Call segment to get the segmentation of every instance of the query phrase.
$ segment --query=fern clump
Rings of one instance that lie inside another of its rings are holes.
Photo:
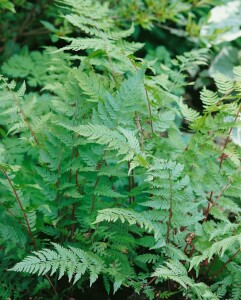
[[[3,264],[0,271],[6,271],[8,280],[2,279],[1,297],[14,297],[11,291],[12,279],[21,274],[21,282],[17,284],[15,299],[22,299],[21,288],[29,279],[26,289],[33,290],[33,295],[39,296],[43,290],[48,299],[62,299],[78,294],[81,290],[102,285],[105,296],[131,290],[131,297],[137,295],[146,299],[241,299],[239,285],[241,253],[240,208],[240,147],[233,137],[233,132],[240,129],[240,113],[241,67],[234,67],[232,78],[219,72],[213,74],[213,86],[202,86],[200,93],[202,109],[198,111],[188,103],[187,91],[193,78],[209,63],[210,51],[205,48],[196,49],[177,55],[175,59],[166,58],[166,65],[139,56],[138,51],[144,47],[144,43],[134,42],[135,28],[134,23],[150,29],[156,22],[152,20],[155,10],[161,15],[161,22],[169,20],[183,26],[182,18],[192,6],[183,1],[177,4],[170,0],[166,6],[155,0],[144,4],[150,7],[151,19],[144,24],[133,17],[133,23],[123,26],[122,21],[113,17],[114,4],[110,1],[104,4],[100,1],[89,1],[62,0],[55,3],[61,11],[64,24],[77,34],[63,37],[57,47],[49,47],[42,51],[23,51],[10,57],[2,66],[0,80],[1,135],[0,148],[0,211],[1,217],[0,242]]]

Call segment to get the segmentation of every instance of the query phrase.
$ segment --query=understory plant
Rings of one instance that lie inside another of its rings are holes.
[[[136,27],[123,28],[112,16],[111,10],[106,4],[95,1],[58,0],[64,20],[81,33],[78,37],[64,37],[62,47],[48,47],[42,51],[23,52],[13,56],[3,64],[0,89],[1,132],[0,153],[0,238],[1,276],[0,294],[2,298],[24,299],[35,296],[39,299],[66,299],[73,296],[77,299],[90,287],[95,290],[102,286],[106,300],[127,290],[126,299],[138,299],[136,295],[140,295],[141,299],[241,299],[240,279],[241,275],[240,164],[240,147],[235,141],[233,134],[240,126],[241,67],[235,67],[231,78],[219,72],[213,75],[214,81],[211,88],[204,87],[201,92],[202,111],[198,112],[187,104],[185,97],[187,88],[192,85],[192,74],[208,65],[210,51],[204,48],[192,50],[169,60],[167,65],[138,56],[144,44],[130,40]]]

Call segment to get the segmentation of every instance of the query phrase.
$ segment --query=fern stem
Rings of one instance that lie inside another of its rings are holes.
[[[70,238],[72,241],[74,234],[75,230],[75,226],[74,222],[75,218],[75,203],[73,203],[72,207],[71,218],[72,222],[71,229],[71,234]],[[79,153],[78,154],[78,149],[76,149],[76,154],[73,146],[72,149],[72,159],[73,161],[74,157],[78,157]],[[75,126],[76,121],[77,105],[77,101],[75,104],[75,109],[76,107],[74,114],[73,126]],[[78,188],[78,168],[75,173],[75,180],[76,188]],[[70,181],[68,182],[71,182],[72,178],[72,169],[70,169]],[[77,134],[75,132],[73,135],[73,143],[75,139]]]
[[[130,193],[131,191],[134,187],[134,170],[131,170],[131,175],[128,176],[128,184],[129,188],[128,189]],[[129,198],[129,204],[133,203],[134,202],[134,198],[135,197],[131,196]],[[130,163],[128,160],[128,172],[129,174],[130,167]]]
[[[144,142],[143,135],[144,137],[142,125],[141,124],[140,119],[136,111],[135,113],[136,119],[136,123],[139,131],[140,141],[141,146],[141,150],[144,151]]]
[[[205,214],[205,218],[203,222],[207,222],[209,213],[210,213],[211,208],[215,205],[216,205],[216,204],[219,199],[225,192],[229,187],[232,181],[232,177],[230,177],[226,185],[221,189],[220,193],[216,196],[215,197],[215,202],[212,200],[213,196],[213,190],[210,194],[208,206]],[[236,170],[235,174],[241,170],[241,167],[240,167]]]
[[[3,80],[6,85],[8,89],[8,90],[12,96],[21,114],[27,126],[28,127],[31,134],[36,144],[39,146],[39,143],[37,138],[32,128],[29,123],[27,118],[18,100],[18,99],[15,94],[9,87],[6,80]]]
[[[116,72],[115,74],[113,63],[111,58],[109,54],[107,53],[108,60],[110,64],[112,75],[115,82],[117,82],[116,79]]]
[[[214,134],[211,135],[208,131],[208,138],[200,145],[198,151],[197,149],[196,154],[190,167],[189,172],[193,169],[194,164],[196,161],[198,157],[206,143],[214,137]],[[186,149],[185,150],[186,152]]]
[[[69,174],[69,182],[73,181],[72,180],[72,170],[70,167]],[[74,146],[72,149],[72,161],[74,157]],[[74,135],[75,135],[75,134],[74,133]]]
[[[227,146],[228,143],[230,138],[231,132],[232,134],[233,127],[230,127],[222,149],[222,152],[220,160],[219,169],[218,173],[220,173],[222,168],[222,166],[224,159],[225,156],[224,151]],[[213,207],[213,203],[212,199],[213,195],[213,190],[210,194],[209,202],[208,205],[205,216],[204,222],[207,222],[208,216],[212,207]],[[220,197],[226,190],[229,186],[231,182],[231,179],[229,179],[229,180],[225,187],[221,190],[220,194],[216,196],[216,202]],[[241,106],[240,106],[236,114],[234,121],[234,123],[236,122],[239,116],[241,110]]]
[[[71,219],[73,223],[75,219],[75,204],[72,205],[72,208]],[[71,234],[70,239],[72,240],[74,235],[75,229],[75,225],[76,224],[72,223],[71,228]]]
[[[201,144],[197,152],[196,153],[196,154],[191,165],[189,169],[189,173],[193,168],[195,161],[196,163],[197,158],[200,153],[206,142],[206,141],[202,144]]]
[[[208,267],[205,273],[204,272],[204,276],[207,276],[215,263],[217,261],[218,257],[217,255],[211,262]],[[203,266],[201,263],[201,268]]]
[[[58,214],[59,217],[59,211],[58,207],[59,201],[59,189],[58,191],[60,184],[60,179],[58,178],[56,184],[57,191],[56,194],[56,200],[55,198]],[[58,165],[58,176],[59,178],[60,172],[60,165]]]
[[[73,205],[72,203],[71,219],[73,223],[75,219],[75,203]],[[74,234],[75,229],[75,225],[76,224],[72,223],[71,228],[71,235],[70,239],[72,239]],[[76,188],[78,188],[78,170],[76,170],[75,175],[75,180]],[[75,154],[74,148],[73,146],[72,151],[72,161],[75,156],[78,157],[78,149],[77,149]],[[69,178],[69,182],[71,182],[72,178],[72,169],[70,169]],[[75,135],[74,133],[74,137],[75,139]]]
[[[172,183],[170,171],[169,170],[169,174],[170,190],[170,202],[169,215],[167,227],[167,232],[166,243],[169,244],[170,240],[170,233],[171,227],[172,217],[173,213],[172,215],[173,194]]]
[[[96,195],[94,193],[96,189],[99,182],[99,178],[98,173],[96,179],[94,186],[93,194],[91,202],[91,209],[90,214],[92,214],[94,210],[95,204]],[[99,172],[100,171],[103,165],[103,163],[102,161],[98,167]]]
[[[130,193],[131,189],[131,180],[129,175],[128,177],[128,190]],[[129,198],[129,204],[133,203],[132,202],[131,195]],[[130,162],[128,162],[128,172],[130,168]]]
[[[112,175],[108,177],[110,178],[109,179],[112,184],[112,190],[116,192],[116,189],[113,183],[113,179]],[[104,160],[105,165],[108,166],[108,164],[106,160]],[[115,196],[114,201],[117,202],[117,198]]]
[[[154,276],[150,281],[145,284],[144,284],[141,286],[142,288],[146,286],[148,286],[154,281],[157,279],[157,276]]]
[[[210,277],[210,280],[214,279],[216,277],[221,273],[222,273],[222,272],[230,262],[232,262],[233,259],[238,255],[241,250],[241,248],[239,248],[229,259],[226,263],[224,263],[220,269],[213,275]]]
[[[144,88],[145,86],[145,91],[147,99],[148,104],[148,108],[150,116],[150,124],[152,135],[152,139],[154,136],[154,132],[152,118],[152,113],[150,101],[149,94],[147,89],[145,85]]]
[[[133,188],[134,190],[135,186],[134,172],[134,169],[132,169],[131,174],[132,190]],[[133,203],[135,201],[135,197],[133,195],[132,200]]]
[[[227,146],[228,143],[230,138],[231,132],[232,134],[233,127],[230,127],[230,128],[228,132],[227,136],[225,140],[224,145],[222,149],[222,152],[220,160],[219,169],[219,174],[221,171],[222,166],[225,156],[224,151]],[[241,110],[241,106],[240,106],[236,114],[234,121],[234,123],[236,122],[239,116]]]
[[[46,277],[50,284],[50,285],[54,291],[55,295],[58,295],[58,293],[50,278],[47,274],[43,275]]]
[[[210,192],[210,197],[208,198],[209,204],[208,202],[208,207],[205,213],[205,218],[203,222],[207,222],[210,211],[213,206],[213,201],[212,199],[213,195],[213,191]]]
[[[21,201],[13,184],[5,169],[1,166],[0,167],[0,168],[7,180],[14,194],[18,204],[22,212],[25,222],[27,226],[27,229],[26,229],[30,238],[32,241],[35,251],[37,251],[37,244],[32,232],[30,225],[28,221],[27,216],[22,205]],[[50,284],[56,295],[58,295],[58,294],[51,280],[47,274],[43,275],[46,277]]]
[[[94,210],[95,202],[96,195],[94,194],[93,194],[91,202],[91,213],[90,211],[91,215]],[[97,186],[99,182],[99,179],[98,174],[94,185],[94,189],[93,193],[95,191]]]
[[[28,229],[28,233],[30,238],[31,239],[35,249],[36,251],[37,247],[36,241],[32,233],[31,228],[22,204],[20,199],[14,186],[12,182],[5,169],[1,166],[0,167],[0,168],[7,180],[13,192],[19,206],[23,215],[24,219]]]
[[[214,198],[216,198],[216,202],[215,200],[216,203],[219,199],[226,191],[229,187],[232,182],[232,176],[230,176],[227,183],[221,190],[219,194]],[[240,172],[241,168],[240,166],[235,172],[233,175],[237,174],[236,173]]]

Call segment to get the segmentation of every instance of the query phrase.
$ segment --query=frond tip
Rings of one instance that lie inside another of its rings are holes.
[[[185,118],[186,119],[191,122],[197,119],[198,118],[200,118],[200,114],[196,111],[189,107],[185,104],[181,102],[179,105],[182,113]]]

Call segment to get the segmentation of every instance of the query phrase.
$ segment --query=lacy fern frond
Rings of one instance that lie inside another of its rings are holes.
[[[180,104],[179,104],[183,115],[185,118],[186,119],[191,122],[197,120],[200,116],[200,114],[198,112],[191,108],[187,105],[183,103],[182,103]]]
[[[214,76],[214,79],[220,93],[223,94],[227,94],[231,92],[233,88],[233,81],[231,79],[224,75],[220,73],[216,73]]]
[[[115,222],[119,220],[123,223],[127,221],[130,225],[134,225],[134,224],[138,225],[142,228],[143,228],[149,232],[155,232],[156,228],[153,223],[139,213],[132,211],[119,208],[114,208],[110,209],[104,209],[100,211],[99,212],[96,219],[94,223],[99,223],[104,221],[111,222]]]
[[[220,100],[217,93],[209,90],[205,88],[204,87],[200,94],[200,96],[201,100],[204,105],[205,108],[208,108],[209,106],[213,106],[217,104]]]
[[[224,255],[225,251],[232,247],[232,246],[236,244],[237,248],[241,248],[241,234],[239,234],[237,235],[232,236],[225,238],[224,238],[221,240],[213,243],[211,247],[207,249],[200,255],[196,256],[191,259],[190,269],[191,269],[195,266],[199,265],[199,263],[206,259],[211,260],[211,259],[215,253],[221,257]]]
[[[190,289],[195,295],[199,299],[207,299],[218,300],[218,299],[205,284],[201,283],[195,283],[195,281],[188,276],[187,271],[184,265],[180,262],[172,260],[168,261],[170,262],[166,262],[166,267],[164,266],[157,268],[153,274],[151,275],[154,276],[168,280],[172,280],[178,283],[182,286],[187,290]]]
[[[68,249],[64,248],[58,244],[52,243],[55,249],[53,250],[45,249],[38,251],[33,252],[34,256],[30,256],[26,257],[23,261],[17,264],[9,270],[17,272],[24,272],[34,274],[42,275],[47,274],[49,271],[51,275],[57,272],[59,273],[59,280],[64,274],[68,275],[69,281],[74,280],[73,282],[76,283],[86,272],[90,272],[90,283],[91,285],[97,280],[98,276],[104,268],[103,261],[98,257],[93,254],[88,253],[77,248],[71,247]]]

